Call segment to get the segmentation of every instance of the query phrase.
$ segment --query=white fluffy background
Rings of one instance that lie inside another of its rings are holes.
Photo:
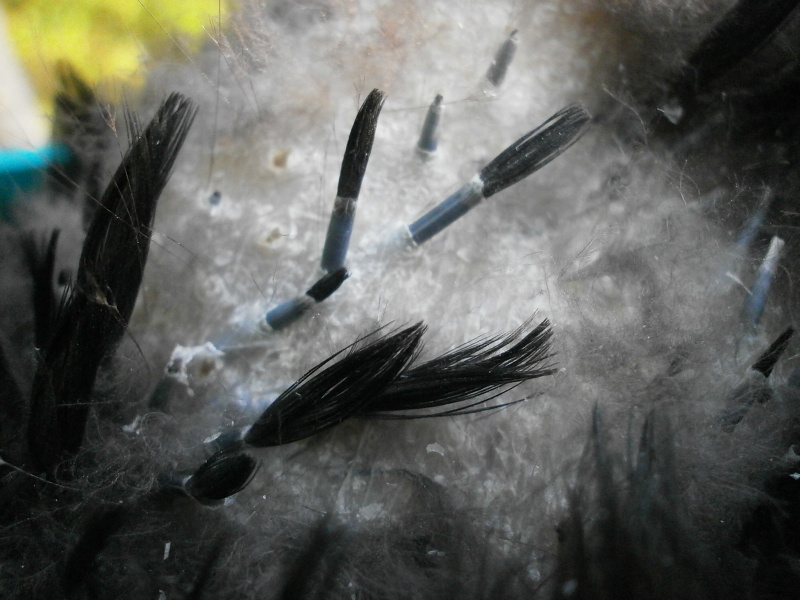
[[[734,234],[704,217],[701,191],[667,152],[629,143],[629,134],[646,126],[630,99],[657,86],[732,3],[543,1],[537,2],[335,1],[254,3],[225,25],[208,51],[189,62],[157,66],[145,96],[145,114],[168,91],[179,90],[199,102],[201,112],[160,204],[145,282],[131,326],[131,342],[124,347],[125,384],[142,399],[155,385],[174,346],[217,341],[315,282],[344,146],[359,103],[374,86],[388,92],[362,191],[347,265],[353,276],[312,314],[285,331],[264,336],[261,347],[192,366],[189,388],[172,399],[171,416],[148,415],[133,436],[174,437],[164,458],[166,468],[199,465],[202,440],[213,433],[252,422],[261,407],[313,365],[381,325],[396,327],[421,320],[427,324],[426,357],[475,338],[512,330],[531,317],[553,321],[556,375],[516,389],[502,399],[530,398],[527,402],[490,414],[437,420],[349,423],[317,440],[257,452],[263,464],[251,486],[223,509],[263,537],[241,543],[254,557],[271,551],[267,535],[332,510],[354,526],[418,509],[401,470],[420,474],[444,486],[454,505],[474,508],[475,520],[517,549],[531,543],[531,578],[545,571],[575,463],[582,450],[593,406],[598,403],[618,441],[652,408],[668,410],[676,424],[686,476],[684,495],[699,521],[720,523],[747,494],[748,473],[786,451],[760,435],[772,416],[756,411],[732,437],[722,438],[710,422],[751,361],[789,322],[778,301],[770,301],[761,329],[753,329],[740,317],[746,291],[725,275],[731,270],[749,285],[758,257],[732,255]],[[578,144],[534,176],[495,197],[416,251],[400,251],[391,244],[396,231],[457,189],[500,151],[566,104],[578,101],[600,117],[615,109],[617,118],[595,126]],[[422,163],[413,150],[428,105],[437,92],[445,97],[439,151],[435,161]],[[502,88],[487,95],[483,77],[498,46],[514,28],[520,29],[520,47]],[[213,189],[223,194],[219,207],[208,204]]]

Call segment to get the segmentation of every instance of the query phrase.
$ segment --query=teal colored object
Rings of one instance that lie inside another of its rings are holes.
[[[9,220],[12,205],[19,194],[37,189],[42,185],[44,173],[48,167],[55,164],[62,165],[70,161],[70,152],[66,145],[52,144],[31,150],[23,149],[8,149],[0,150],[0,219]]]

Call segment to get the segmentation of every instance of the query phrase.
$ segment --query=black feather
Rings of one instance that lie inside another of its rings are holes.
[[[374,88],[367,97],[360,108],[352,127],[342,162],[337,192],[337,196],[344,198],[358,198],[361,186],[371,152],[379,116],[386,98],[385,92]]]
[[[335,425],[358,413],[400,375],[417,354],[425,327],[420,323],[368,343],[365,347],[352,351],[340,361],[333,362],[343,351],[338,352],[312,369],[286,390],[268,407],[244,437],[244,442],[257,448],[284,444],[306,438]]]
[[[553,160],[579,140],[586,131],[591,121],[591,116],[581,105],[573,104],[562,109],[553,115],[540,126],[519,139],[507,148],[481,170],[480,177],[484,184],[483,196],[487,198],[523,179]]]
[[[408,369],[396,380],[389,385],[366,406],[362,414],[387,418],[413,418],[415,415],[390,415],[389,412],[432,408],[466,402],[510,385],[516,385],[528,380],[553,374],[555,369],[543,363],[551,357],[550,342],[552,334],[548,320],[544,320],[531,331],[523,335],[530,322],[509,333],[471,341],[434,359]],[[437,416],[465,414],[471,405],[453,410],[426,414],[422,416]],[[485,402],[489,398],[484,398],[479,402]]]
[[[321,266],[326,272],[332,272],[344,266],[354,222],[358,198],[372,149],[378,120],[386,95],[378,89],[373,89],[360,108],[352,127],[342,162],[336,197],[322,253]]]
[[[99,367],[122,337],[132,313],[145,267],[156,206],[196,112],[192,103],[179,94],[172,94],[162,104],[146,129],[142,132],[135,118],[129,113],[131,146],[105,193],[85,238],[75,289],[61,313],[35,376],[29,432],[32,457],[40,469],[51,469],[61,452],[75,453],[82,443],[93,388]]]

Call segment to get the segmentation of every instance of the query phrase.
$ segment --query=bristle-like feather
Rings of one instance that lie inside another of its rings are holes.
[[[131,147],[108,187],[86,235],[75,287],[69,300],[61,311],[38,368],[33,389],[31,415],[28,425],[32,456],[38,467],[47,470],[51,469],[63,451],[73,455],[82,443],[94,382],[101,364],[123,335],[134,307],[145,266],[156,206],[196,112],[192,103],[177,93],[166,99],[144,132],[140,132],[134,118],[129,121],[132,137]]]
[[[115,325],[107,324],[108,334],[101,334],[100,345],[113,344],[119,339],[132,312],[148,255],[150,234],[158,200],[171,174],[174,163],[189,131],[197,111],[193,103],[179,94],[171,94],[161,105],[146,129],[142,132],[133,113],[129,113],[128,123],[131,137],[131,147],[107,188],[100,203],[100,208],[87,233],[82,252],[76,285],[82,296],[97,304],[104,305],[113,312]]]
[[[408,418],[414,415],[389,415],[393,411],[404,411],[434,408],[464,403],[507,386],[517,385],[525,381],[553,374],[556,370],[544,363],[551,357],[550,342],[552,335],[548,320],[544,320],[528,333],[524,333],[529,323],[507,334],[471,341],[429,361],[411,367],[373,399],[364,410],[364,414],[389,418]],[[460,414],[449,409],[440,414]],[[435,416],[440,413],[427,413],[423,416]]]
[[[343,268],[354,224],[357,205],[361,187],[372,149],[379,116],[386,97],[382,91],[374,88],[360,108],[353,124],[342,161],[336,197],[322,253],[321,267],[329,273]]]
[[[371,153],[379,117],[387,95],[379,89],[373,89],[361,105],[354,122],[349,136],[342,162],[337,191],[337,196],[341,198],[358,198]]]
[[[365,347],[353,351],[337,362],[333,362],[340,353],[334,355],[309,371],[279,396],[264,412],[245,435],[244,440],[249,446],[264,447],[285,444],[309,437],[340,423],[356,414],[392,382],[396,379],[418,352],[424,326],[420,323],[374,341],[369,341]]]
[[[540,126],[515,142],[484,167],[474,178],[431,210],[408,226],[408,234],[414,245],[420,245],[448,227],[491,196],[511,186],[540,169],[557,157],[578,141],[587,130],[591,120],[589,113],[578,104],[566,107],[552,116]]]
[[[483,182],[483,195],[487,198],[513,185],[543,167],[571,147],[587,130],[591,121],[589,113],[580,105],[572,105],[564,108],[553,115],[541,125],[516,141],[483,168],[479,174]]]

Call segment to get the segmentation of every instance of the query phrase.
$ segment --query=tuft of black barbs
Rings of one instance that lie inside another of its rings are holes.
[[[490,162],[470,181],[427,213],[408,226],[408,234],[414,245],[420,245],[445,229],[488,198],[509,187],[542,168],[569,148],[583,136],[591,121],[591,115],[580,105],[574,104],[564,108],[553,115],[541,125],[516,141]]]
[[[322,302],[337,290],[349,275],[344,265],[355,220],[358,198],[371,153],[379,116],[386,98],[385,93],[378,89],[373,89],[361,105],[352,126],[342,161],[336,196],[324,244],[320,265],[325,274],[305,294],[288,300],[267,312],[260,328],[268,331],[281,330],[301,318],[316,303]]]
[[[156,207],[196,113],[195,105],[180,94],[171,94],[162,103],[148,126],[143,130],[131,110],[126,113],[131,146],[109,184],[93,217],[84,242],[75,284],[62,299],[50,320],[45,317],[46,308],[36,308],[43,324],[40,335],[48,338],[40,350],[40,358],[33,385],[28,422],[29,456],[38,469],[49,472],[59,460],[77,452],[82,443],[94,385],[101,364],[111,353],[123,335],[132,313],[145,268]],[[44,259],[33,261],[42,282],[52,270],[49,249],[55,242],[53,236]],[[35,304],[44,306],[50,301],[46,298]]]
[[[378,89],[373,89],[360,107],[352,127],[342,161],[336,197],[325,241],[320,266],[327,272],[333,272],[343,268],[355,219],[356,209],[361,187],[372,149],[379,116],[386,98],[385,93]]]
[[[417,354],[425,327],[420,323],[370,342],[363,347],[347,352],[341,360],[335,361],[344,350],[332,356],[313,368],[286,390],[267,408],[244,436],[244,443],[254,447],[265,447],[285,444],[309,437],[338,424],[362,410],[387,386],[399,376]]]
[[[333,355],[310,370],[274,400],[254,424],[243,429],[224,432],[209,439],[206,443],[221,456],[226,452],[239,452],[248,446],[259,448],[287,444],[311,437],[350,418],[412,419],[463,415],[503,408],[511,404],[489,404],[499,393],[527,381],[555,374],[555,368],[550,364],[552,331],[549,321],[545,320],[532,328],[530,320],[510,333],[473,340],[428,361],[414,365],[422,350],[422,337],[426,327],[419,323],[384,336],[378,331]]]

